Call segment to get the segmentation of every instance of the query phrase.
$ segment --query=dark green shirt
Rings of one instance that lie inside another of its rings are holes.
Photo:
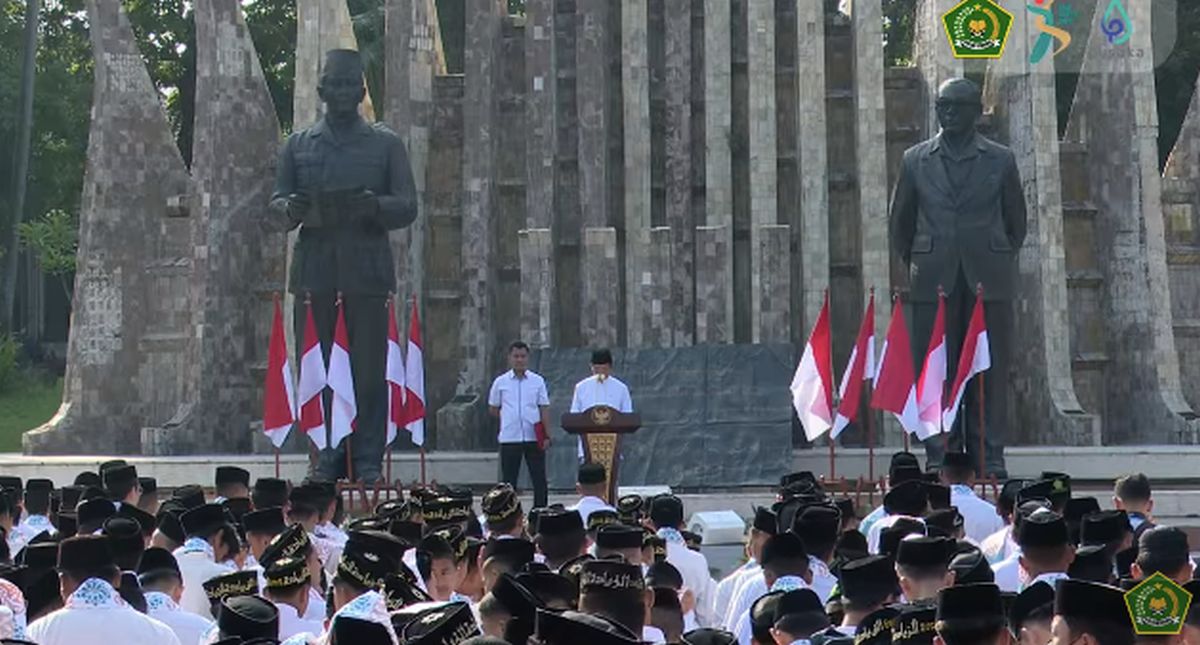
[[[272,203],[272,212],[277,224],[288,230],[301,226],[292,261],[289,290],[293,293],[338,291],[366,295],[385,295],[395,289],[395,264],[387,232],[410,225],[417,216],[417,194],[406,150],[399,136],[381,124],[371,125],[360,119],[339,137],[323,118],[310,128],[292,134],[284,144],[280,154]],[[369,190],[378,200],[378,212],[364,218],[321,198],[333,194],[344,194]],[[307,192],[320,213],[320,225],[298,224],[287,215],[288,196]]]

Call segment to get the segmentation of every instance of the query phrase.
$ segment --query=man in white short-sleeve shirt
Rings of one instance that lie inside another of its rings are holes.
[[[494,379],[488,401],[490,415],[500,418],[498,439],[502,481],[516,488],[522,460],[526,463],[534,489],[534,508],[544,507],[549,503],[545,465],[545,448],[549,442],[549,400],[544,378],[528,369],[529,348],[524,342],[516,341],[510,345],[508,358],[511,369]],[[539,423],[543,440],[539,443]]]

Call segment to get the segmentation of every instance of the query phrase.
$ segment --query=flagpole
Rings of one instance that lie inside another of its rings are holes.
[[[985,386],[984,372],[979,372],[978,378],[979,420],[980,426],[978,430],[979,438],[979,457],[978,455],[979,468],[978,475],[981,480],[985,477],[985,468],[986,464],[985,455],[985,394],[984,390]]]
[[[836,477],[836,438],[833,432],[833,427],[830,427],[828,434],[829,444],[830,476],[832,482]],[[834,387],[832,380],[836,374],[834,364],[832,350],[832,334],[830,334],[829,343],[829,373],[831,377],[831,387]],[[828,312],[830,299],[829,289],[825,288],[825,298],[824,307]],[[837,410],[840,405],[840,401],[836,401],[831,412],[836,423]],[[833,394],[835,398],[840,398],[835,387]]]
[[[875,442],[873,418],[874,412],[868,404],[865,416],[865,421],[867,438],[868,456],[868,479],[874,481],[874,475]],[[867,392],[866,400],[870,402],[873,391],[873,380],[871,385],[865,385]]]
[[[277,446],[274,451],[275,478],[278,479],[280,478],[280,451]]]
[[[422,445],[420,448],[420,474],[422,486],[426,484],[426,455],[425,450]]]

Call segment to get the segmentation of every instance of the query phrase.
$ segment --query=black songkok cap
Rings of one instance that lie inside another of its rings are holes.
[[[329,643],[387,643],[392,641],[386,627],[382,624],[346,615],[337,617],[330,626]],[[244,641],[241,645],[247,645]]]
[[[20,552],[17,564],[23,565],[31,569],[54,569],[57,565],[60,548],[57,542],[39,542],[28,545]]]
[[[580,593],[593,594],[611,597],[632,593],[641,594],[645,588],[645,583],[640,566],[628,563],[622,560],[591,560],[583,563],[579,578]]]
[[[762,550],[761,562],[762,566],[767,567],[775,561],[782,559],[798,559],[807,557],[807,551],[801,538],[790,532],[776,535],[767,539]]]
[[[589,516],[587,522],[587,530],[594,533],[604,527],[611,525],[616,525],[621,524],[619,518],[618,514],[614,511],[606,509],[593,510]],[[634,528],[627,525],[621,525],[629,528]]]
[[[301,524],[295,524],[275,536],[264,550],[259,560],[260,564],[265,567],[275,560],[284,557],[306,558],[311,548],[311,540]]]
[[[222,600],[218,614],[217,623],[221,638],[238,636],[244,641],[257,638],[277,639],[279,635],[279,614],[275,605],[261,597],[250,595],[236,595]]]
[[[769,633],[770,628],[774,628],[776,609],[780,600],[786,592],[782,591],[773,591],[762,596],[752,603],[750,613],[751,630],[753,635]]]
[[[385,576],[382,592],[385,597],[385,601],[389,611],[395,611],[411,605],[432,601],[431,597],[419,587],[411,570],[406,566],[401,566],[396,573]]]
[[[1080,618],[1094,622],[1098,621],[1123,627],[1132,631],[1132,624],[1124,597],[1124,592],[1119,588],[1099,583],[1068,579],[1061,579],[1056,582],[1054,609],[1054,614],[1069,618]]]
[[[144,575],[153,573],[170,572],[181,578],[182,575],[176,559],[172,553],[166,549],[159,547],[150,547],[144,551],[136,572],[140,575]]]
[[[1018,491],[1028,482],[1018,479],[1010,479],[1004,483],[1000,491],[998,502],[998,507],[1002,509],[1012,509],[1016,507]]]
[[[248,498],[232,498],[226,499],[221,502],[221,506],[226,510],[236,524],[242,525],[244,516],[252,510],[253,506],[252,501]]]
[[[1040,511],[1023,520],[1017,534],[1017,543],[1023,548],[1028,548],[1064,546],[1069,544],[1069,538],[1067,526],[1061,515],[1051,511]]]
[[[819,547],[828,547],[834,544],[840,531],[841,516],[838,510],[831,506],[809,506],[798,512],[793,520],[792,529],[805,543],[812,552]]]
[[[1063,512],[1064,518],[1069,522],[1073,521],[1080,522],[1087,516],[1091,514],[1100,512],[1101,508],[1098,501],[1095,497],[1073,497],[1067,503]]]
[[[248,533],[256,533],[277,535],[286,529],[286,524],[281,507],[270,507],[262,509],[251,511],[242,516],[242,523],[244,530]]]
[[[136,467],[132,465],[120,465],[102,471],[102,476],[104,488],[111,491],[116,487],[136,484],[138,477]]]
[[[160,508],[157,518],[157,530],[175,542],[182,543],[186,540],[186,536],[182,527],[179,510],[176,506],[168,504],[163,504]]]
[[[415,547],[420,542],[423,532],[423,525],[412,521],[400,519],[394,519],[388,524],[387,531],[411,547]]]
[[[536,615],[536,610],[543,605],[535,595],[512,575],[508,573],[503,573],[490,592],[511,616],[528,621],[531,631]]]
[[[65,539],[59,545],[57,568],[61,571],[88,570],[97,567],[113,565],[114,561],[109,540],[105,536],[85,535]]]
[[[376,531],[352,531],[337,567],[337,576],[364,589],[379,589],[388,575],[397,571],[402,564],[403,543],[389,534]],[[397,547],[386,543],[382,536],[386,536],[396,543]],[[400,553],[395,553],[399,547]]]
[[[297,586],[308,583],[312,578],[305,559],[297,558],[281,558],[271,563],[264,571],[265,584],[267,589],[279,589]]]
[[[158,489],[156,477],[143,477],[139,476],[138,480],[143,495],[156,494]]]
[[[682,590],[683,584],[683,580],[681,572],[669,562],[664,561],[662,562],[656,562],[648,567],[645,577],[647,586],[658,588],[668,588],[677,591]]]
[[[895,487],[909,481],[924,482],[924,473],[918,466],[914,465],[910,466],[906,465],[902,465],[894,468],[889,471],[889,479],[888,481],[889,487]]]
[[[99,529],[105,520],[116,514],[116,509],[112,501],[102,498],[94,498],[79,504],[76,510],[78,525],[78,533],[83,534],[90,534]]]
[[[78,474],[73,481],[74,486],[91,487],[96,487],[98,488],[102,486],[102,479],[98,473],[89,471],[85,471]]]
[[[200,536],[207,536],[227,522],[224,509],[220,504],[205,504],[186,512],[179,518],[185,534],[189,537]]]
[[[951,560],[950,567],[956,574],[955,579],[955,584],[981,584],[994,582],[994,574],[987,561],[986,557],[977,549],[967,552],[958,554]]]
[[[520,538],[505,538],[501,539],[493,538],[484,544],[484,559],[495,558],[510,562],[517,568],[529,562],[534,562],[536,549],[534,544],[528,540]]]
[[[494,487],[485,494],[481,502],[481,508],[488,523],[502,522],[520,513],[522,509],[519,499],[511,485],[504,483]]]
[[[1126,512],[1119,510],[1093,512],[1083,518],[1081,523],[1080,534],[1081,543],[1085,545],[1103,545],[1121,540],[1131,529]]]
[[[217,466],[215,474],[215,486],[221,486],[227,484],[240,484],[249,488],[250,482],[250,473],[243,468],[231,466]]]
[[[1006,623],[1000,589],[993,583],[956,585],[939,590],[936,613],[937,629],[968,630],[976,630],[1001,629]]]
[[[458,526],[449,526],[449,527],[438,529],[430,532],[430,535],[435,535],[444,539],[451,549],[455,562],[461,562],[466,556],[469,549],[468,537]],[[397,556],[397,561],[404,554],[402,549]]]
[[[1131,575],[1131,567],[1138,557],[1139,547],[1134,546],[1129,548],[1119,551],[1114,554],[1114,562],[1115,572],[1118,579],[1129,578]]]
[[[840,569],[840,584],[843,597],[848,599],[871,598],[895,592],[898,587],[898,580],[892,560],[884,555],[871,555],[844,563]]]
[[[1021,628],[1026,621],[1044,612],[1044,619],[1048,623],[1053,614],[1055,598],[1055,588],[1044,581],[1039,581],[1024,589],[1015,599],[1010,606],[1008,616],[1011,629],[1015,634],[1019,634]]]
[[[204,491],[202,487],[194,484],[189,484],[176,489],[171,497],[180,501],[186,509],[191,510],[205,505],[206,501]]]
[[[322,70],[322,75],[353,75],[362,76],[364,68],[361,55],[358,51],[347,49],[333,49],[326,52],[325,64]]]
[[[106,471],[110,469],[127,465],[127,461],[123,459],[113,459],[99,463],[98,470],[102,477]]]
[[[409,645],[455,645],[480,634],[470,607],[467,603],[455,602],[426,610],[416,615],[403,630],[403,640]]]
[[[591,485],[603,483],[606,477],[606,472],[604,466],[600,464],[592,462],[588,462],[581,465],[578,470],[577,482],[582,485]]]
[[[857,645],[890,645],[899,612],[896,606],[888,606],[869,614],[860,622],[853,642]]]
[[[1043,471],[1040,479],[1051,482],[1052,493],[1051,500],[1056,506],[1060,506],[1066,503],[1071,497],[1071,476],[1063,472],[1047,471]]]
[[[585,530],[580,514],[577,510],[559,511],[546,510],[539,515],[536,529],[538,534],[546,536],[567,535],[574,533],[581,533]]]
[[[919,469],[920,465],[918,457],[913,453],[905,451],[899,451],[891,455],[889,465],[889,474],[899,467],[915,467]]]
[[[751,526],[756,530],[773,535],[778,532],[777,517],[775,513],[768,507],[759,506],[754,508],[754,518]]]
[[[779,487],[785,488],[801,482],[807,482],[815,487],[818,483],[817,479],[813,472],[809,471],[799,471],[785,475],[781,477]]]
[[[617,550],[624,549],[640,549],[643,544],[643,531],[637,528],[618,524],[613,524],[599,528],[596,539],[596,546],[600,548]]]
[[[592,352],[591,361],[591,365],[612,365],[613,361],[612,352],[608,349],[599,349]]]
[[[889,527],[883,530],[880,535],[879,548],[879,553],[895,557],[901,541],[909,535],[927,536],[926,527],[921,521],[910,518],[900,518]]]
[[[830,623],[823,604],[818,596],[810,589],[798,589],[785,592],[775,604],[774,613],[774,627],[789,633],[813,633],[818,632],[829,627]]]
[[[934,510],[940,510],[949,508],[951,504],[950,490],[948,486],[938,483],[925,482],[924,484],[930,508]]]
[[[932,537],[917,537],[902,540],[897,548],[896,559],[897,565],[925,569],[944,568],[948,567],[954,548],[954,541],[946,538]]]
[[[585,553],[564,563],[559,569],[558,573],[571,581],[573,588],[578,589],[583,566],[587,563],[596,560],[594,556]]]
[[[955,507],[951,507],[933,511],[928,514],[924,520],[928,530],[937,529],[942,536],[952,537],[958,530],[963,528],[964,520],[962,516]]]
[[[540,641],[546,645],[577,645],[585,643],[589,645],[632,645],[640,642],[640,638],[629,632],[627,628],[601,616],[571,611],[559,612],[539,609],[536,618],[536,633]]]
[[[122,503],[116,512],[115,516],[126,518],[132,520],[138,524],[140,531],[143,536],[148,536],[152,534],[157,524],[157,518],[153,515],[132,504]]]
[[[928,490],[923,482],[910,480],[895,486],[886,493],[883,500],[883,505],[887,513],[893,515],[903,515],[917,517],[923,515],[928,504]]]
[[[252,496],[258,503],[264,507],[271,506],[278,506],[282,507],[287,501],[288,495],[288,484],[286,480],[275,478],[258,478],[255,482],[252,491]]]
[[[1139,537],[1137,549],[1137,558],[1146,576],[1155,571],[1160,571],[1168,575],[1189,561],[1190,548],[1187,534],[1175,527],[1158,526],[1145,531]]]
[[[660,527],[675,524],[683,521],[684,513],[684,508],[682,500],[673,494],[656,495],[650,500],[648,514],[651,520]]]
[[[933,604],[910,604],[901,606],[892,635],[892,645],[932,645],[933,639],[936,634],[937,606]]]
[[[1069,566],[1067,573],[1070,578],[1111,584],[1114,572],[1114,565],[1113,558],[1104,544],[1093,544],[1078,547],[1075,551],[1075,558]]]
[[[214,577],[202,583],[206,595],[210,601],[224,600],[238,596],[251,596],[259,593],[257,571],[249,569],[224,574]]]
[[[844,522],[845,518],[852,518],[859,519],[858,512],[855,502],[849,498],[842,498],[835,500],[835,505],[838,509]]]
[[[628,524],[637,524],[641,519],[643,510],[644,500],[640,495],[634,494],[622,496],[618,499],[616,507],[621,521]]]
[[[124,517],[111,517],[104,522],[102,528],[102,534],[110,540],[110,544],[114,555],[125,555],[144,552],[145,544],[140,525],[135,521]]]
[[[682,635],[681,640],[681,645],[736,645],[738,641],[736,636],[728,631],[712,628],[699,628]]]
[[[60,508],[66,510],[75,509],[82,497],[85,487],[75,485],[63,487],[60,491]]]

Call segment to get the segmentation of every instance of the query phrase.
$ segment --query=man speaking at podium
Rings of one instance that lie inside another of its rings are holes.
[[[633,413],[633,406],[629,390],[624,383],[612,375],[612,355],[610,349],[599,349],[592,352],[591,363],[592,376],[580,381],[575,387],[570,413],[582,413],[597,405],[606,405],[621,413]],[[582,462],[584,458],[583,438],[579,439],[579,457]]]

